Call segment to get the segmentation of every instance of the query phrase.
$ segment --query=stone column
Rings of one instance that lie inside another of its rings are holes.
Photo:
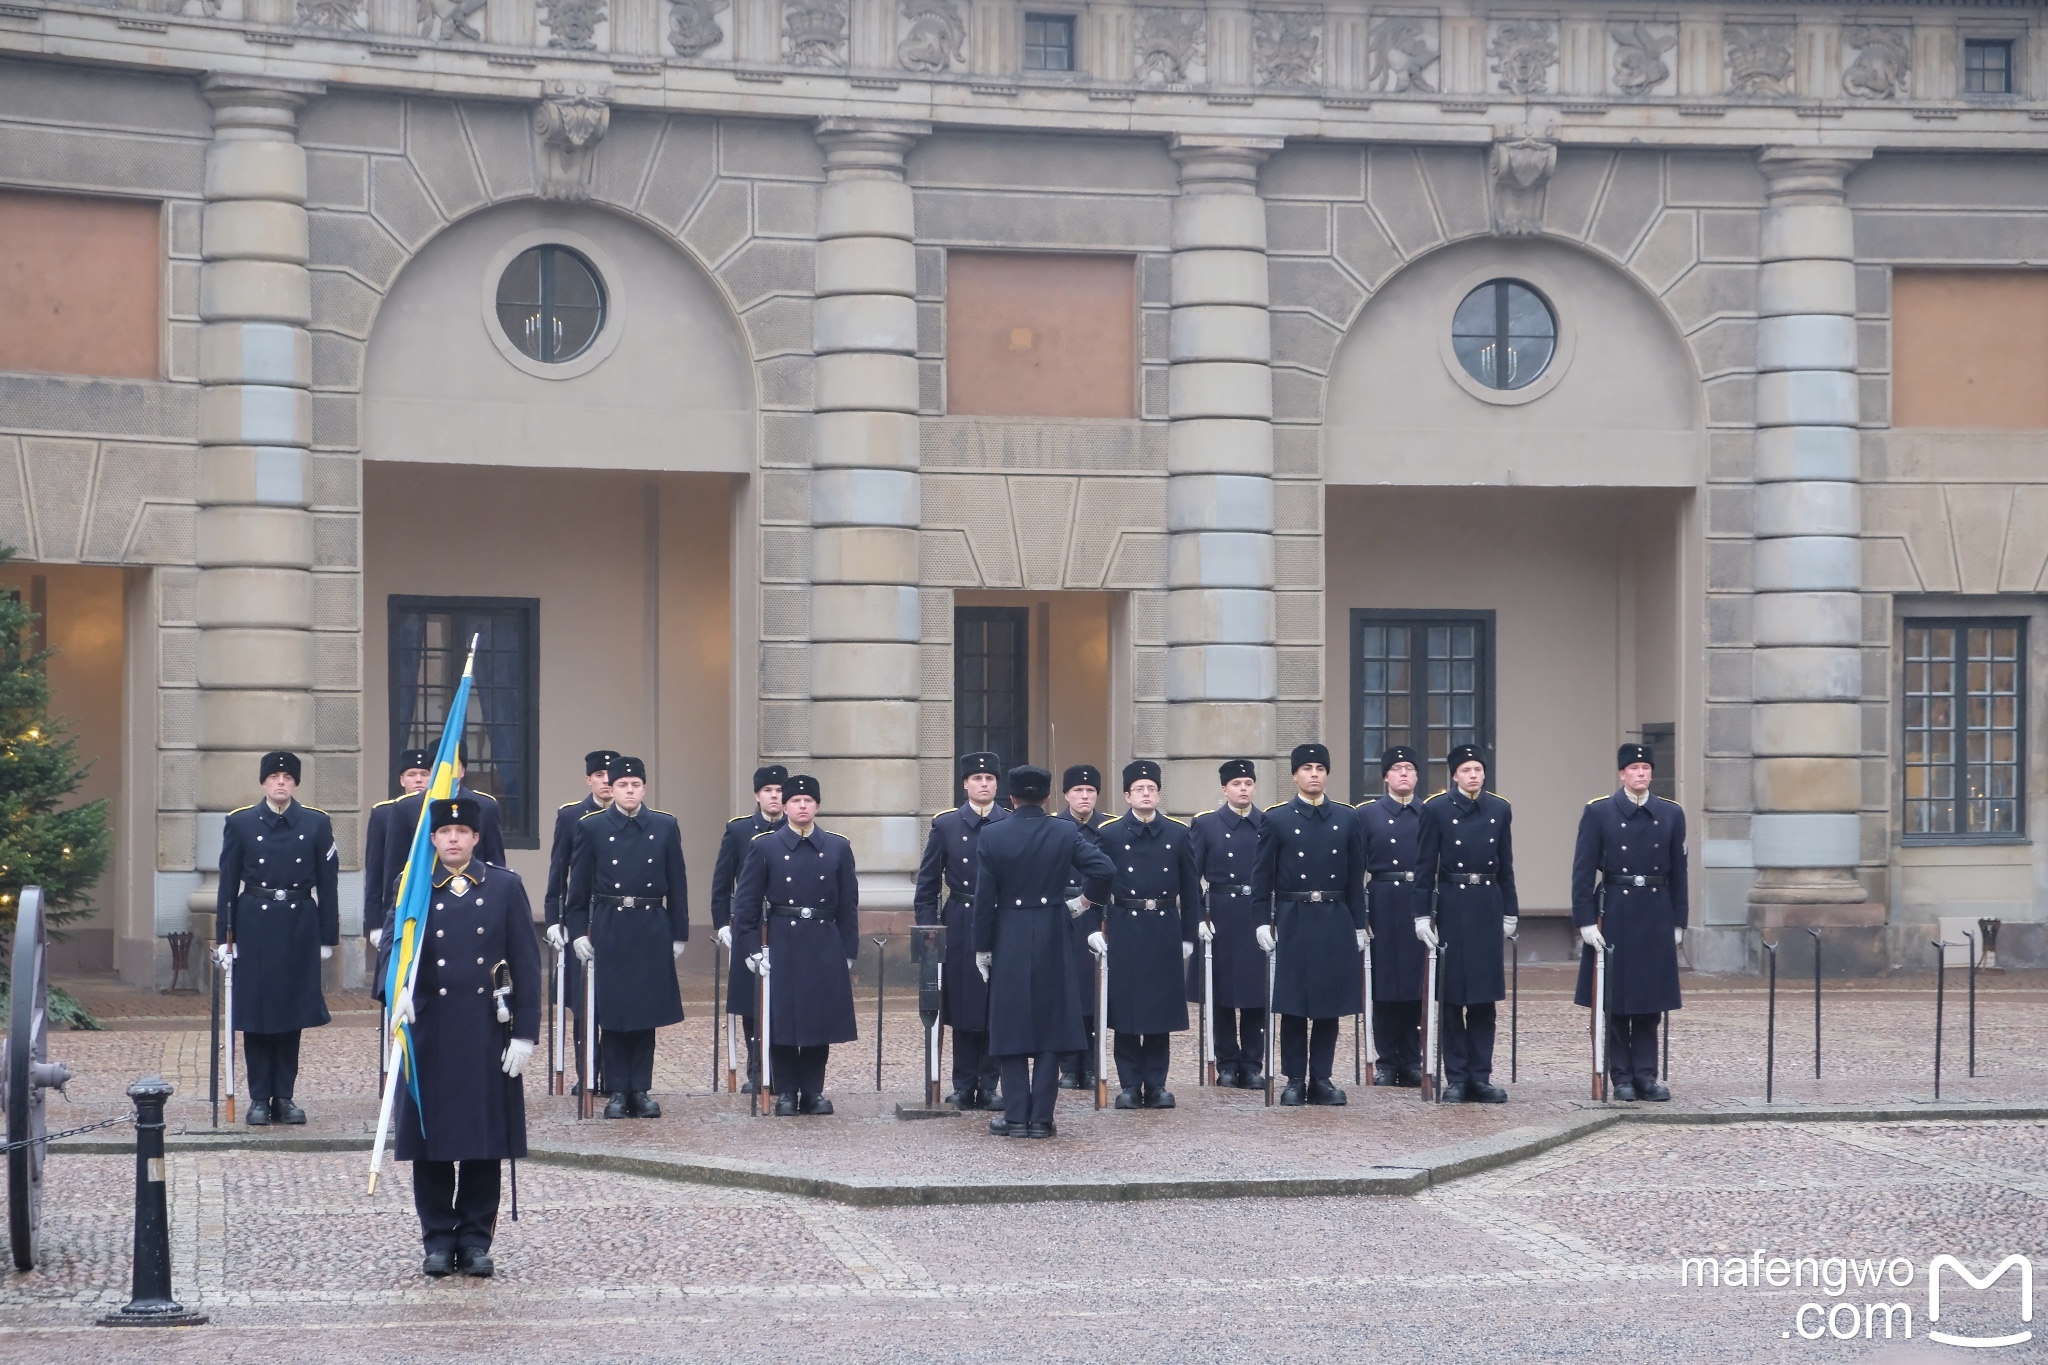
[[[820,194],[814,325],[816,364],[812,481],[811,744],[831,826],[852,839],[861,871],[863,907],[879,911],[908,908],[922,841],[919,826],[919,447],[913,198],[903,172],[906,154],[928,124],[828,118],[817,125],[828,177]]]
[[[310,804],[320,805],[319,775],[315,768],[313,519],[308,511],[307,476],[312,420],[306,157],[296,141],[296,111],[321,88],[313,83],[216,74],[204,82],[216,129],[205,160],[200,297],[201,331],[196,616],[198,627],[197,865],[208,875],[189,903],[209,927],[216,894],[223,815],[255,799],[259,756],[269,749],[288,748],[305,759],[304,794]]]
[[[1170,315],[1167,654],[1167,791],[1179,810],[1197,793],[1203,805],[1214,794],[1216,762],[1228,757],[1270,758],[1277,745],[1272,401],[1265,212],[1255,181],[1260,163],[1281,145],[1280,139],[1178,136],[1170,149],[1181,167],[1181,190],[1173,211]]]
[[[1768,148],[1758,159],[1768,183],[1759,289],[1754,597],[1754,800],[1752,844],[1759,875],[1750,897],[1760,926],[1883,924],[1882,906],[1870,906],[1856,871],[1860,863],[1862,642],[1857,353],[1852,223],[1843,180],[1867,155]]]

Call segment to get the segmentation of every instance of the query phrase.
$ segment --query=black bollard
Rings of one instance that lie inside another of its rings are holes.
[[[1943,1020],[1945,998],[1945,942],[1937,939],[1930,942],[1937,955],[1937,994],[1936,1027],[1934,1046],[1934,1101],[1940,1100]]]
[[[1777,943],[1767,941],[1764,946],[1769,958],[1768,1010],[1767,1021],[1767,1056],[1766,1103],[1772,1103],[1774,1092],[1775,1033],[1775,1002],[1777,971]]]
[[[122,1308],[97,1320],[103,1326],[188,1326],[206,1323],[207,1315],[190,1313],[173,1298],[165,1173],[164,1109],[174,1087],[158,1077],[149,1077],[130,1086],[126,1092],[136,1106],[136,1183],[131,1300]]]
[[[1974,1079],[1975,1071],[1976,1016],[1977,943],[1974,936],[1964,933],[1969,952],[1968,999],[1968,1076]]]
[[[1814,1062],[1816,1079],[1821,1078],[1822,1056],[1821,1042],[1822,1034],[1822,976],[1820,931],[1816,929],[1806,930],[1813,940],[1814,978]]]
[[[887,936],[876,936],[872,940],[877,948],[877,1012],[876,1035],[876,1089],[879,1094],[883,1088],[883,1032]]]

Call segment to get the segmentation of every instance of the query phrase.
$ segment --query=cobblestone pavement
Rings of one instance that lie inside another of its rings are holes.
[[[2008,1252],[2048,1255],[2048,1123],[1997,1122],[1624,1128],[1415,1197],[857,1209],[794,1197],[531,1165],[520,1168],[522,1220],[500,1220],[494,1281],[423,1281],[404,1167],[375,1200],[364,1199],[360,1153],[200,1152],[173,1154],[167,1166],[176,1286],[186,1304],[213,1316],[206,1329],[106,1332],[88,1324],[126,1299],[133,1161],[108,1155],[53,1157],[41,1271],[0,1280],[0,1358],[60,1365],[108,1360],[316,1362],[548,1358],[600,1361],[824,1359],[1125,1361],[1928,1359],[1926,1272],[1933,1255],[1953,1253],[1980,1274]],[[1885,1288],[1680,1287],[1681,1257],[1749,1258],[1892,1262]],[[2015,1330],[2014,1286],[1969,1294],[1949,1278],[1941,1328],[1984,1335]],[[1860,1330],[1872,1301],[1905,1304],[1912,1316],[1878,1314],[1870,1340]],[[1826,1331],[1827,1312],[1852,1341],[1795,1336]]]

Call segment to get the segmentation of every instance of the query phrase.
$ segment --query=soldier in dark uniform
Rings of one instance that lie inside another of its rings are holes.
[[[396,808],[403,797],[426,791],[432,779],[433,751],[416,747],[400,753],[399,796],[374,804],[365,826],[362,867],[366,870],[364,924],[374,950],[383,938],[379,928],[392,904],[392,888],[382,886],[373,872],[395,856],[389,850],[394,841],[400,847],[394,858],[401,864],[410,850],[414,827],[400,828]],[[382,975],[373,973],[372,997],[382,1001]]]
[[[1268,1006],[1267,962],[1255,938],[1257,927],[1267,921],[1252,897],[1259,833],[1267,817],[1255,806],[1256,768],[1250,759],[1231,759],[1220,765],[1224,801],[1214,810],[1197,814],[1190,827],[1198,870],[1207,883],[1208,915],[1200,927],[1201,938],[1211,944],[1214,998],[1211,1002],[1218,1085],[1257,1089],[1265,1087],[1264,1059]],[[1197,956],[1188,963],[1186,999],[1197,1003],[1202,996],[1204,964]]]
[[[1100,845],[1117,867],[1105,912],[1106,928],[1089,934],[1089,947],[1107,957],[1109,1017],[1119,1084],[1116,1109],[1174,1108],[1176,1099],[1166,1087],[1172,1033],[1189,1028],[1184,988],[1186,963],[1192,958],[1201,913],[1201,887],[1189,827],[1158,812],[1161,770],[1156,762],[1138,759],[1123,769],[1127,812],[1100,829]]]
[[[650,1096],[656,1029],[684,1020],[676,969],[688,937],[687,885],[679,827],[673,815],[645,806],[645,766],[639,758],[620,756],[611,770],[612,804],[580,820],[563,918],[577,959],[595,963],[597,997],[594,1014],[600,1034],[600,1074],[609,1095],[604,1118],[659,1117],[661,1108]]]
[[[733,946],[732,921],[732,896],[749,848],[756,837],[783,825],[784,784],[789,777],[786,767],[776,764],[755,769],[753,780],[756,810],[726,822],[715,864],[711,892],[711,915],[718,942],[730,952]],[[741,1093],[754,1094],[760,1087],[760,1057],[754,973],[748,970],[741,954],[730,955],[726,1011],[740,1018],[747,1049],[746,1080]]]
[[[569,940],[562,913],[574,852],[574,836],[582,817],[610,805],[610,769],[619,756],[616,750],[602,749],[586,753],[586,797],[561,805],[556,812],[550,844],[549,872],[544,892],[544,920],[548,944],[558,951],[566,950]],[[573,970],[563,972],[565,1003],[571,1014],[574,1054],[579,1059],[583,1053],[582,972]],[[581,1094],[581,1083],[572,1083],[571,1094]]]
[[[1021,765],[1008,773],[1014,817],[987,831],[982,840],[972,912],[976,976],[989,985],[990,1046],[1002,1061],[1005,1113],[989,1122],[992,1135],[1047,1138],[1056,1136],[1057,1058],[1082,1043],[1080,993],[1071,967],[1068,886],[1077,880],[1084,887],[1078,899],[1083,913],[1107,899],[1116,864],[1072,823],[1047,818],[1043,804],[1050,797],[1051,774],[1042,768]]]
[[[411,850],[412,835],[420,820],[426,790],[424,784],[420,790],[408,793],[392,803],[391,826],[397,837],[385,839],[380,863],[371,864],[366,846],[365,867],[366,886],[375,887],[382,906],[388,908],[395,898],[398,882]],[[482,826],[477,855],[493,865],[505,866],[506,855],[499,804],[489,793],[460,785],[466,769],[459,749],[456,764],[457,794],[476,798],[480,809]],[[428,754],[430,779],[432,759]]]
[[[321,966],[339,944],[338,857],[329,815],[295,801],[302,766],[296,754],[281,751],[264,754],[259,765],[265,800],[230,813],[224,821],[216,925],[218,962],[234,957],[233,1019],[244,1035],[249,1125],[305,1124],[305,1112],[293,1102],[302,1030],[331,1022],[322,991]]]
[[[1616,756],[1621,786],[1613,795],[1588,802],[1581,819],[1572,867],[1573,919],[1583,941],[1575,1003],[1591,1008],[1594,953],[1612,945],[1605,1001],[1608,1020],[1607,1061],[1612,1099],[1666,1101],[1671,1093],[1658,1079],[1657,1030],[1661,1013],[1681,1008],[1677,950],[1684,940],[1689,904],[1687,841],[1684,809],[1650,793],[1654,756],[1648,745],[1624,743]]]
[[[1100,927],[1102,917],[1099,909],[1070,918],[1071,954],[1080,997],[1087,1044],[1081,1051],[1061,1056],[1058,1086],[1068,1089],[1093,1088],[1096,1083],[1097,1038],[1095,957],[1087,945],[1087,935]],[[1076,823],[1088,837],[1099,843],[1100,830],[1111,818],[1097,808],[1102,776],[1092,764],[1069,765],[1062,777],[1063,810],[1051,818]],[[1077,879],[1069,884],[1067,898],[1070,908],[1083,891]]]
[[[1261,948],[1276,952],[1273,1009],[1279,1016],[1285,1105],[1348,1103],[1346,1093],[1330,1081],[1340,1017],[1363,1009],[1363,989],[1359,958],[1367,934],[1363,831],[1354,808],[1324,795],[1330,754],[1324,745],[1309,743],[1296,746],[1289,757],[1297,797],[1267,810],[1253,886],[1257,904],[1274,906],[1274,921],[1258,926],[1255,936]]]
[[[458,1269],[480,1278],[494,1273],[490,1250],[498,1209],[502,1161],[527,1155],[522,1074],[539,1038],[542,975],[527,896],[518,874],[473,857],[482,811],[473,797],[432,800],[429,810],[436,860],[414,986],[393,1005],[396,1016],[408,1020],[418,1093],[417,1108],[409,1086],[399,1086],[395,1157],[413,1162],[414,1200],[425,1244],[424,1274],[439,1277]],[[509,980],[509,996],[501,1002],[496,992]],[[510,1020],[499,1019],[500,1003],[509,1010]]]
[[[999,1065],[987,1049],[987,986],[974,968],[972,907],[976,884],[978,839],[989,826],[1005,819],[1010,813],[996,803],[1001,760],[994,753],[978,752],[961,757],[958,768],[969,803],[934,817],[913,893],[916,924],[944,924],[946,933],[941,1020],[953,1030],[952,1092],[946,1099],[963,1110],[999,1108]],[[942,889],[947,894],[942,916],[939,900]]]
[[[1435,923],[1421,913],[1414,920],[1415,935],[1433,949],[1441,940],[1443,956],[1438,980],[1445,1081],[1444,1102],[1505,1103],[1506,1091],[1490,1084],[1498,1001],[1506,996],[1503,950],[1505,936],[1514,931],[1519,911],[1513,871],[1510,803],[1484,788],[1485,762],[1477,745],[1453,746],[1446,759],[1454,786],[1425,802],[1419,851],[1423,873],[1434,893]]]
[[[1384,794],[1362,804],[1358,809],[1365,836],[1370,930],[1373,953],[1371,982],[1374,1036],[1379,1055],[1375,1058],[1375,1086],[1420,1086],[1422,1071],[1420,1032],[1426,963],[1426,948],[1413,932],[1414,919],[1428,915],[1428,899],[1419,870],[1422,804],[1417,795],[1421,757],[1408,745],[1396,745],[1384,750],[1381,760]]]
[[[766,961],[769,971],[769,1079],[776,1093],[775,1115],[831,1115],[833,1104],[822,1096],[830,1045],[858,1038],[850,977],[859,946],[859,896],[854,854],[849,840],[814,824],[822,792],[816,777],[795,773],[782,785],[785,822],[752,840],[734,894],[731,928],[735,953],[755,974],[761,970],[765,920]]]

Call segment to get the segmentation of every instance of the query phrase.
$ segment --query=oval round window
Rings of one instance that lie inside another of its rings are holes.
[[[526,356],[543,364],[569,361],[587,349],[601,330],[605,315],[605,290],[596,268],[582,254],[558,245],[540,245],[520,253],[506,269],[497,286],[496,305],[500,326],[514,345]]]
[[[1545,371],[1556,350],[1558,323],[1548,301],[1532,287],[1518,280],[1494,279],[1479,285],[1460,302],[1452,322],[1452,343],[1462,367],[1475,380],[1489,388],[1512,391],[1529,385]]]

